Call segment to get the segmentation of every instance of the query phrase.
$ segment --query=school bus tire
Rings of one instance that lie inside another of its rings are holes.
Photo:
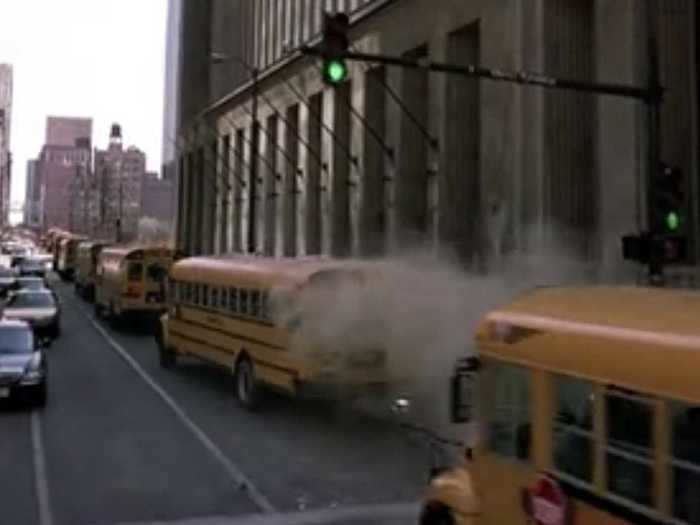
[[[158,348],[159,356],[159,363],[162,368],[166,369],[170,369],[174,368],[177,364],[177,354],[172,348],[166,347],[163,339],[162,332],[159,330],[156,335],[156,339]]]
[[[427,504],[422,508],[419,520],[419,525],[456,525],[456,520],[449,507],[441,503],[433,502]]]
[[[256,411],[260,406],[262,398],[261,388],[255,376],[255,371],[253,363],[249,357],[244,354],[237,361],[234,377],[235,385],[235,393],[238,401],[242,407],[249,411]]]

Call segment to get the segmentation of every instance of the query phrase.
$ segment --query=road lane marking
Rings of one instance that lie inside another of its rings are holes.
[[[270,513],[277,511],[270,501],[257,489],[246,475],[242,472],[185,412],[178,404],[122,346],[97,322],[87,313],[83,307],[78,305],[92,325],[104,338],[117,353],[171,409],[180,420],[194,435],[200,442],[215,458],[237,484],[241,488],[246,492],[253,501],[262,511]]]
[[[38,411],[33,411],[31,415],[31,435],[34,470],[34,479],[38,505],[39,517],[39,525],[53,525],[53,517],[51,511],[45,453],[43,445],[41,420]]]

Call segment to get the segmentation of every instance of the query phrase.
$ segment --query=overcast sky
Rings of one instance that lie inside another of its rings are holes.
[[[120,122],[125,145],[134,145],[146,151],[148,170],[159,170],[161,153],[165,41],[167,0],[0,0],[0,63],[10,63],[14,69],[14,91],[11,144],[14,157],[12,180],[12,201],[24,201],[26,162],[37,155],[44,141],[46,116],[93,117],[93,145],[102,148],[106,146],[111,123]]]

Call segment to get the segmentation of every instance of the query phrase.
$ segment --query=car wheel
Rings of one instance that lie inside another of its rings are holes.
[[[239,360],[236,368],[235,377],[235,381],[236,395],[239,402],[244,408],[250,411],[254,411],[259,408],[261,401],[261,390],[256,378],[253,363],[248,357],[244,357]]]

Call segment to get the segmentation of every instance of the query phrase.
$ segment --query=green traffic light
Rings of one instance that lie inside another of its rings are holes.
[[[667,213],[665,220],[667,228],[672,231],[676,231],[679,227],[681,222],[679,214],[676,212],[672,211]]]
[[[335,83],[339,83],[345,80],[347,76],[347,67],[345,63],[341,61],[335,60],[330,60],[325,66],[326,76],[330,82]]]

